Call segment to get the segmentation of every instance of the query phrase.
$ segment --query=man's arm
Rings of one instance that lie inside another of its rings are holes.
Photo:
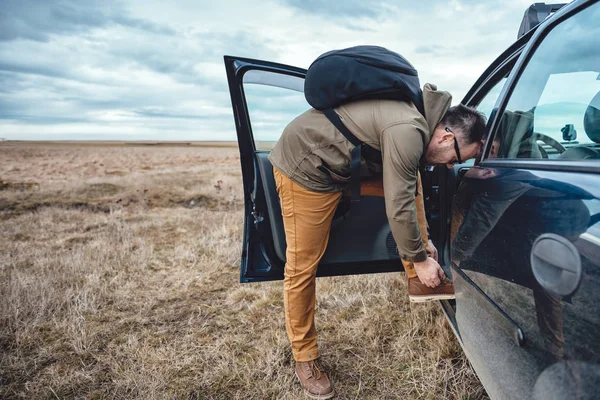
[[[434,258],[437,262],[437,250],[429,239],[428,230],[428,226],[424,204],[421,176],[418,173],[417,184],[417,194],[415,197],[415,202],[417,218],[418,223],[421,235],[421,239],[428,256]],[[408,277],[412,278],[417,276],[413,262],[402,260],[403,266]]]
[[[415,201],[415,195],[419,162],[423,153],[426,133],[411,123],[402,123],[386,127],[382,133],[381,147],[383,160],[383,179],[387,217],[401,257],[404,262],[412,262],[419,279],[423,284],[429,287],[435,287],[441,283],[440,279],[444,277],[444,272],[436,261],[428,255],[422,240],[417,217]]]
[[[418,165],[423,152],[425,133],[415,126],[409,123],[403,123],[390,126],[384,129],[382,133],[381,146],[383,162],[383,182],[385,197],[386,212],[394,238],[398,247],[399,252],[403,260],[413,262],[421,262],[427,260],[427,253],[422,241],[416,213],[415,196],[417,181]]]

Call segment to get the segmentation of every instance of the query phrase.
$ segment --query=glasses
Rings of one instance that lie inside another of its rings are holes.
[[[460,164],[464,163],[463,162],[460,155],[460,151],[456,137],[456,135],[447,127],[445,127],[445,131],[453,134],[454,142],[454,146],[457,158],[457,161],[452,162],[451,164],[456,164],[456,163]]]

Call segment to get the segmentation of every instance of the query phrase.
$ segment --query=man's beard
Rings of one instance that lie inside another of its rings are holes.
[[[438,147],[433,149],[428,148],[425,155],[425,159],[424,160],[426,165],[431,166],[435,166],[443,163],[442,160],[442,156],[444,151]]]

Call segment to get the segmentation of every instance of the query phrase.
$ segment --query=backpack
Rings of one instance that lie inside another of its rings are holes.
[[[332,124],[355,146],[351,151],[350,179],[351,203],[356,205],[360,200],[360,162],[362,158],[378,163],[382,162],[381,152],[367,145],[350,132],[333,109],[343,104],[357,100],[370,99],[386,99],[408,101],[414,103],[420,113],[424,115],[423,99],[417,71],[406,59],[399,54],[378,46],[369,46],[365,45],[327,52],[318,57],[311,65],[306,74],[304,85],[305,98],[312,107],[323,112]]]

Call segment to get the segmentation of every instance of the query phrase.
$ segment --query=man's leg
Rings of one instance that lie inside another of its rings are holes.
[[[302,187],[274,168],[275,180],[280,199],[287,245],[284,284],[284,305],[287,333],[291,344],[294,357],[297,362],[296,372],[304,388],[311,395],[334,395],[327,376],[320,366],[312,361],[319,357],[314,319],[316,276],[317,266],[325,251],[329,237],[331,223],[342,193],[322,193],[312,192]]]

